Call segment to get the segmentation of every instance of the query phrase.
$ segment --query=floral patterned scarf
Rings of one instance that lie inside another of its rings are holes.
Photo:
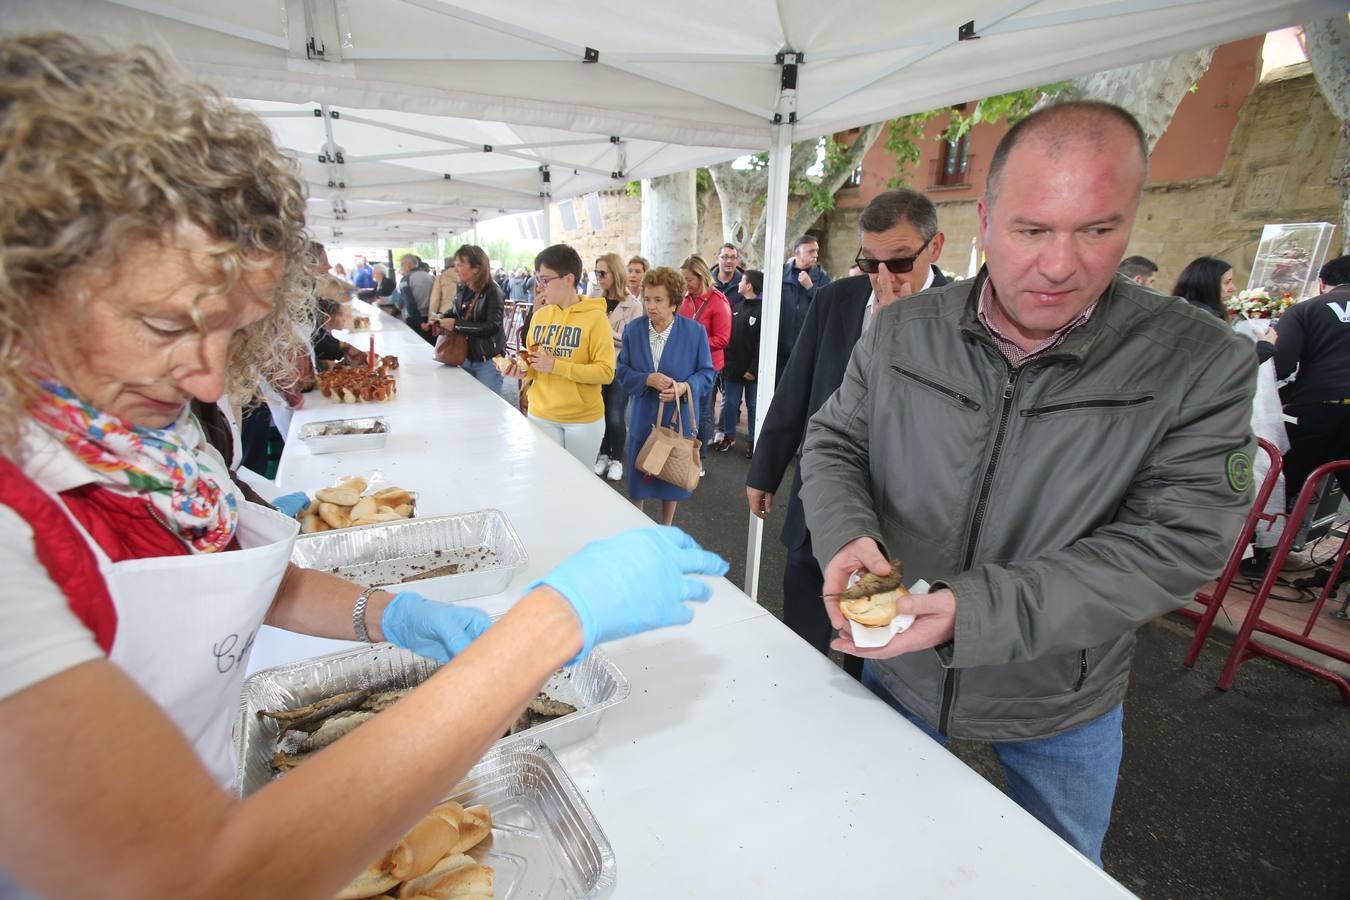
[[[100,411],[78,399],[70,389],[52,379],[44,379],[31,411],[36,421],[65,445],[101,482],[124,494],[143,496],[159,514],[158,518],[196,553],[223,551],[232,541],[237,525],[237,502],[229,485],[229,476],[212,454],[193,452],[206,443],[199,426],[187,408],[175,423],[163,429],[142,427]]]

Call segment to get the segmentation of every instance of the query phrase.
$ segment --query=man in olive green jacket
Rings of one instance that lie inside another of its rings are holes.
[[[855,348],[843,386],[812,420],[804,443],[802,495],[808,524],[825,576],[826,607],[836,628],[846,625],[833,599],[858,569],[889,573],[888,557],[903,561],[906,580],[928,579],[932,593],[902,600],[899,612],[918,614],[913,625],[882,648],[859,650],[843,630],[834,647],[868,659],[864,683],[935,737],[957,736],[990,741],[1002,761],[1012,797],[1099,865],[1121,754],[1121,714],[1137,627],[1178,607],[1221,568],[1248,509],[1253,441],[1248,425],[1255,381],[1256,357],[1223,323],[1114,274],[1129,238],[1146,171],[1146,144],[1134,118],[1114,106],[1080,103],[1049,107],[1010,129],[994,155],[979,219],[988,268],[975,280],[920,293],[881,312]]]

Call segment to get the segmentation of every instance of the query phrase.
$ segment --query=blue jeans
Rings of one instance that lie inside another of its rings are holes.
[[[605,432],[600,449],[601,454],[613,460],[623,461],[625,457],[627,436],[625,418],[628,399],[623,385],[616,380],[607,385],[602,386],[602,395],[605,411]]]
[[[714,434],[714,418],[713,414],[717,384],[720,379],[720,373],[703,397],[699,398],[698,409],[698,435],[701,445],[701,458],[706,459],[708,449]]]
[[[1109,825],[1123,747],[1122,727],[1123,709],[1120,705],[1088,723],[1048,738],[990,743],[1003,769],[1010,798],[1101,868],[1101,848]],[[945,746],[948,740],[902,706],[875,677],[870,661],[864,661],[862,684],[937,742]]]
[[[753,442],[756,412],[757,382],[742,382],[725,377],[723,385],[722,431],[729,439],[736,436],[742,397],[744,395],[748,411],[748,439]]]
[[[492,361],[474,361],[466,359],[461,365],[462,369],[488,388],[495,394],[499,394],[503,385],[503,376]]]

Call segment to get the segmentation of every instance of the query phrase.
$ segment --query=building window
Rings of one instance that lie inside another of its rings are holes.
[[[930,180],[931,186],[936,187],[963,186],[969,183],[968,176],[971,158],[969,152],[968,133],[956,139],[943,138],[940,143],[938,157],[934,160],[932,176]]]
[[[856,188],[861,185],[862,177],[862,166],[860,162],[852,171],[843,186],[846,188]]]

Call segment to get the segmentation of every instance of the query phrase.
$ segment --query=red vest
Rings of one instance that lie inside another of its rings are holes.
[[[36,557],[46,570],[50,578],[65,595],[70,609],[93,634],[98,645],[106,653],[110,653],[116,630],[116,612],[94,554],[84,537],[51,497],[29,478],[9,459],[0,456],[0,502],[14,510],[32,529]]]

